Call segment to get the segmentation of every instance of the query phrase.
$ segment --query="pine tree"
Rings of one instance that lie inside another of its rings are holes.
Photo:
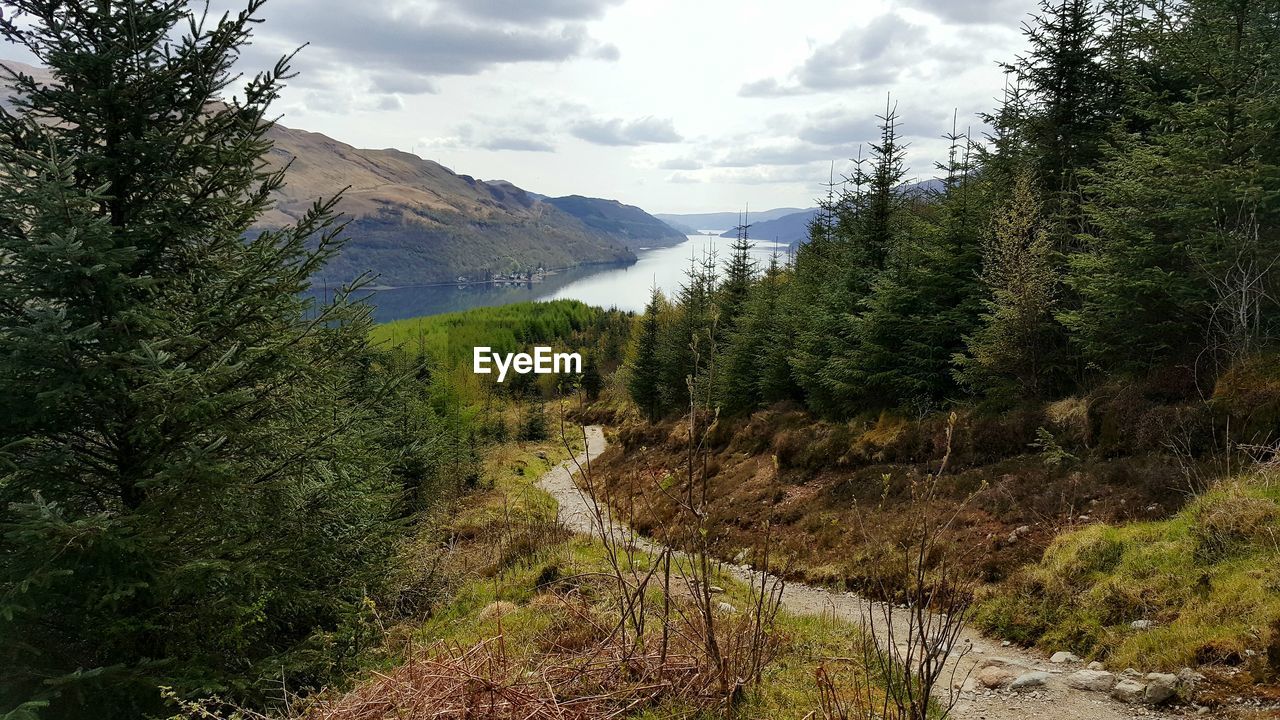
[[[659,351],[662,338],[661,314],[665,301],[660,290],[655,287],[643,314],[638,321],[639,327],[625,366],[628,372],[627,389],[632,400],[650,422],[657,420],[662,414],[660,387],[662,372]]]
[[[736,228],[736,237],[731,246],[731,253],[725,269],[725,276],[718,289],[719,323],[722,329],[727,332],[732,330],[746,300],[749,290],[757,272],[757,265],[751,253],[754,246],[749,237],[749,225],[744,217]]]
[[[849,364],[867,396],[887,408],[911,403],[919,409],[933,406],[953,390],[950,369],[952,355],[963,350],[963,336],[971,331],[977,314],[977,277],[980,263],[978,203],[975,197],[968,138],[952,128],[948,161],[938,166],[945,173],[944,192],[938,197],[924,198],[898,222],[907,226],[893,247],[885,270],[878,275],[857,319],[859,343]]]
[[[1274,260],[1280,252],[1280,142],[1274,130],[1280,107],[1280,2],[1195,1],[1149,9],[1149,20],[1132,28],[1133,57],[1160,71],[1138,74],[1129,90],[1140,120],[1119,138],[1099,171],[1089,175],[1090,219],[1095,229],[1087,238],[1087,253],[1073,257],[1069,285],[1081,298],[1081,306],[1061,315],[1095,369],[1137,372],[1154,364],[1177,361],[1212,369],[1214,360],[1231,360],[1255,350],[1275,329],[1277,277]]]
[[[584,354],[583,363],[583,369],[581,381],[581,387],[588,400],[593,402],[599,399],[604,386],[604,381],[601,375],[595,352],[589,352]]]
[[[1045,199],[1047,228],[1055,248],[1064,252],[1076,248],[1075,234],[1085,229],[1079,189],[1081,173],[1096,164],[1116,108],[1109,103],[1111,84],[1103,63],[1102,12],[1092,0],[1041,0],[1039,14],[1024,29],[1031,50],[1015,65],[1022,85],[1029,93],[1031,103],[1023,127],[1040,186],[1047,190]]]
[[[294,227],[245,237],[286,176],[261,164],[270,149],[268,109],[289,72],[285,60],[249,81],[238,99],[227,99],[232,67],[262,2],[219,21],[190,23],[185,3],[161,0],[90,4],[15,0],[0,32],[53,70],[54,85],[10,73],[19,102],[16,114],[0,111],[0,385],[0,445],[7,455],[0,483],[0,688],[0,709],[47,704],[50,717],[133,718],[162,712],[159,684],[186,695],[215,691],[253,702],[285,672],[292,687],[320,684],[344,667],[363,636],[359,623],[369,593],[377,593],[395,537],[400,496],[376,406],[388,384],[368,381],[378,367],[367,343],[368,307],[346,303],[347,292],[318,308],[303,297],[310,278],[339,247],[332,201],[315,205]]]
[[[716,253],[709,248],[704,251],[701,259],[691,258],[689,270],[675,300],[671,322],[663,326],[658,350],[662,376],[659,385],[660,403],[663,408],[673,410],[687,407],[690,390],[687,383],[691,377],[704,382],[710,373],[703,372],[715,353],[718,313],[715,300],[718,273]]]

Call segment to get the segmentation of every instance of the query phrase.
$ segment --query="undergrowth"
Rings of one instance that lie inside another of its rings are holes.
[[[1237,476],[1222,482],[1167,520],[1114,526],[1100,524],[1060,535],[1052,542],[1040,563],[1027,566],[984,598],[976,619],[980,626],[1011,639],[1103,659],[1110,667],[1173,671],[1185,666],[1225,665],[1246,667],[1260,680],[1275,680],[1280,670],[1280,472],[1272,470]]]

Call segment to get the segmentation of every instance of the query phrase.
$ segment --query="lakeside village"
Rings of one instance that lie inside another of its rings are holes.
[[[477,285],[511,286],[530,285],[542,282],[548,276],[556,274],[556,270],[548,270],[543,267],[539,267],[535,270],[525,271],[514,271],[507,273],[494,273],[488,270],[484,271],[483,277],[474,279],[460,274],[455,281],[458,286]]]

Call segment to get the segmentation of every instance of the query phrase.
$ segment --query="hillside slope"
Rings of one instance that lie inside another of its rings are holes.
[[[808,228],[811,221],[818,214],[818,208],[812,208],[770,220],[764,220],[751,223],[748,231],[751,238],[788,244],[801,242],[808,238]],[[736,236],[736,231],[731,230],[722,234],[722,237],[732,237]]]
[[[635,244],[664,247],[678,244],[686,240],[685,234],[637,207],[610,200],[571,195],[547,200],[550,204],[581,221],[590,229],[603,233],[633,248]]]
[[[361,150],[319,134],[277,126],[270,135],[275,144],[270,160],[277,165],[292,162],[287,183],[275,209],[259,219],[261,228],[277,227],[295,221],[318,197],[329,197],[347,187],[338,209],[349,219],[347,246],[325,271],[326,281],[348,280],[367,270],[377,274],[379,284],[394,285],[452,281],[459,276],[477,278],[486,273],[635,260],[625,243],[595,229],[536,196],[506,182],[488,183],[455,173],[437,163],[397,150]]]
[[[255,230],[279,227],[297,220],[317,199],[330,197],[346,189],[338,208],[349,222],[346,247],[326,268],[322,279],[330,284],[349,280],[371,271],[382,285],[402,285],[453,281],[460,276],[476,279],[486,274],[634,260],[634,246],[674,244],[685,237],[640,209],[613,201],[575,196],[550,200],[503,181],[486,182],[456,173],[439,164],[398,150],[362,150],[320,134],[277,125],[269,134],[275,146],[269,157],[272,167],[293,163],[275,209],[260,217]],[[0,63],[49,83],[52,78],[46,69],[2,59]],[[6,88],[0,88],[0,107],[14,109]]]

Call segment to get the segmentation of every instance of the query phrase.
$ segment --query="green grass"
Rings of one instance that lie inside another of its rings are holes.
[[[517,535],[522,527],[537,527],[556,514],[556,501],[533,484],[543,472],[569,456],[564,448],[551,443],[496,446],[486,458],[486,487],[466,498],[449,523],[455,536],[471,538],[460,545],[457,561],[468,568],[448,600],[437,607],[426,622],[396,629],[394,634],[418,647],[467,647],[501,635],[508,661],[516,668],[537,668],[555,643],[590,638],[581,619],[582,605],[570,613],[564,599],[585,600],[587,612],[597,615],[601,627],[613,626],[608,559],[601,543],[581,536],[556,535],[554,541],[525,546],[514,559],[494,549],[495,537]],[[842,684],[864,676],[861,666],[846,660],[858,645],[861,632],[853,625],[828,618],[794,616],[782,613],[777,624],[782,650],[764,672],[762,685],[742,702],[737,716],[748,718],[804,718],[819,705],[815,669],[823,664]],[[669,703],[631,713],[632,718],[719,717],[699,714],[697,709]],[[716,580],[726,591],[722,598],[740,609],[749,606],[750,588],[727,577]],[[656,586],[649,595],[650,635],[657,633],[662,598]],[[638,561],[646,568],[654,559],[641,553]]]
[[[604,311],[573,300],[558,300],[549,302],[527,302],[494,307],[482,307],[455,313],[412,318],[376,325],[370,334],[373,343],[397,346],[431,356],[451,367],[470,364],[474,346],[486,346],[503,353],[516,352],[533,343],[565,343],[574,340],[604,316]]]
[[[1097,525],[1057,537],[1039,564],[1026,568],[980,604],[978,624],[1012,639],[1036,643],[1048,650],[1066,649],[1105,660],[1110,666],[1170,671],[1206,663],[1263,663],[1269,646],[1280,641],[1280,472],[1233,478],[1193,501],[1177,515],[1165,521],[1133,523],[1121,526]],[[1131,628],[1134,620],[1151,620],[1155,625],[1146,631]]]

